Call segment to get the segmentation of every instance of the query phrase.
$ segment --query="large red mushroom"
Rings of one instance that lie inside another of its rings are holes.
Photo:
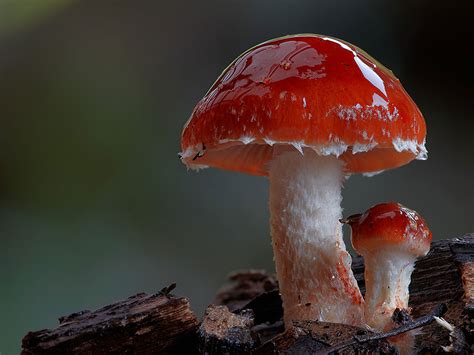
[[[350,267],[351,261],[342,238],[341,217],[341,190],[344,179],[352,173],[372,174],[406,164],[414,159],[426,159],[425,141],[426,127],[421,113],[393,73],[355,46],[344,41],[323,35],[304,34],[283,37],[268,41],[249,49],[228,66],[195,108],[182,133],[181,146],[181,159],[190,169],[213,167],[269,177],[271,229],[277,276],[283,301],[285,324],[290,327],[294,320],[318,320],[363,325],[363,300]]]

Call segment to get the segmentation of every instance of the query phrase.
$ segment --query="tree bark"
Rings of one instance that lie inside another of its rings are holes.
[[[94,353],[174,353],[178,352],[215,354],[226,352],[231,354],[246,353],[263,354],[274,353],[337,353],[341,354],[372,353],[390,354],[396,351],[384,334],[372,333],[365,329],[339,324],[316,322],[296,323],[293,329],[285,331],[282,321],[283,309],[275,277],[262,271],[252,270],[231,274],[229,283],[218,292],[214,305],[209,307],[200,326],[198,320],[191,311],[187,300],[169,294],[170,288],[166,288],[156,295],[139,294],[128,299],[92,312],[84,311],[60,319],[60,326],[55,329],[28,333],[23,340],[23,354]],[[415,353],[443,353],[449,350],[455,353],[473,354],[474,328],[474,233],[458,238],[434,242],[428,255],[417,261],[410,286],[410,306],[412,318],[425,320],[416,337]],[[354,257],[352,267],[361,291],[365,292],[363,273],[364,269],[362,257]],[[443,316],[446,322],[439,324],[426,315],[440,307],[443,303],[448,307]],[[409,327],[417,323],[406,316],[406,311],[397,314],[402,324]]]
[[[140,293],[123,301],[112,304],[95,311],[82,311],[59,319],[60,324],[58,328],[51,330],[42,330],[28,333],[22,341],[23,355],[36,354],[96,354],[133,353],[148,354],[160,352],[173,353],[193,349],[197,353],[196,333],[199,323],[197,319],[190,309],[188,301],[184,298],[163,294],[148,295],[144,293]]]

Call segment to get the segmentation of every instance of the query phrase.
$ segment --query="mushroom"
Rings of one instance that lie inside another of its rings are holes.
[[[409,285],[416,258],[427,254],[430,248],[432,235],[424,219],[416,212],[398,203],[382,203],[372,207],[363,214],[353,215],[341,221],[350,225],[352,230],[352,243],[355,250],[364,257],[365,267],[365,282],[366,286],[365,301],[365,319],[368,325],[380,331],[388,330],[393,327],[392,316],[395,309],[408,309]]]
[[[322,35],[305,34],[282,37],[265,42],[246,51],[228,66],[195,108],[182,133],[180,158],[189,168],[198,169],[210,166],[269,178],[270,221],[276,271],[283,302],[285,325],[291,327],[293,320],[317,320],[358,325],[363,323],[363,300],[351,269],[351,260],[342,238],[342,227],[338,221],[341,217],[341,190],[344,179],[352,173],[374,173],[406,164],[414,159],[426,159],[425,138],[426,130],[423,116],[393,73],[358,48],[344,41]]]

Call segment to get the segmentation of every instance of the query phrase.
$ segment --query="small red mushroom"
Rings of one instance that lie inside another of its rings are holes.
[[[406,164],[415,159],[426,159],[425,141],[426,129],[423,116],[393,73],[354,45],[328,36],[305,34],[282,37],[268,41],[249,49],[228,66],[195,108],[182,133],[180,158],[189,168],[197,169],[209,166],[268,177],[270,184],[269,191],[272,241],[278,280],[283,301],[285,324],[290,327],[293,320],[318,320],[358,325],[363,324],[363,300],[350,267],[351,259],[346,250],[342,237],[342,227],[338,221],[341,217],[342,186],[344,179],[352,173],[374,173]]]
[[[409,286],[415,261],[418,257],[426,255],[430,248],[432,234],[423,218],[416,212],[398,203],[384,203],[373,206],[364,213],[351,216],[341,221],[350,225],[352,230],[352,243],[355,250],[364,257],[366,290],[365,299],[365,319],[368,325],[380,331],[391,329],[393,325],[391,319],[393,313],[396,308],[407,309],[409,297]]]

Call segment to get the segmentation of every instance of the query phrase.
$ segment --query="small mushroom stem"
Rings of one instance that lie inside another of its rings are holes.
[[[409,286],[416,256],[401,251],[385,250],[383,248],[364,256],[366,292],[365,297],[365,318],[368,325],[380,331],[385,331],[392,328],[393,324],[391,318],[395,308],[404,309],[408,308],[409,290]]]
[[[286,327],[290,327],[295,320],[317,320],[357,325],[363,324],[363,300],[356,281],[351,270],[351,258],[346,250],[342,235],[342,228],[339,222],[341,215],[341,191],[343,179],[343,164],[333,156],[320,156],[310,149],[306,149],[303,155],[296,150],[279,152],[275,149],[274,158],[271,163],[269,176],[270,182],[270,215],[272,239],[277,275],[284,308],[284,319]]]

